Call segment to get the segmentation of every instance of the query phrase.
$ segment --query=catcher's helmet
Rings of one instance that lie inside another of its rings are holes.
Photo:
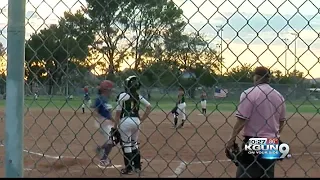
[[[141,84],[136,76],[129,76],[125,81],[125,90],[128,91],[132,92],[140,89],[141,85]]]

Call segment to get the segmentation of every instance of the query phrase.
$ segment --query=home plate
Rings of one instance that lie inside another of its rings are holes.
[[[198,114],[199,116],[203,116],[203,114]]]
[[[121,165],[116,165],[106,166],[108,167],[105,166],[97,165],[99,168],[104,169],[118,168],[121,168],[123,166]]]

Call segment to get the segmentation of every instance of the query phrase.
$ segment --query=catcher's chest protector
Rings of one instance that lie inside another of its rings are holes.
[[[127,93],[131,97],[128,100],[120,102],[122,103],[122,107],[121,118],[126,117],[138,117],[139,119],[139,109],[140,105],[139,96],[137,93],[136,97],[134,97],[131,95]],[[121,100],[119,99],[121,92],[117,97],[117,101]],[[125,93],[127,92],[122,92]]]

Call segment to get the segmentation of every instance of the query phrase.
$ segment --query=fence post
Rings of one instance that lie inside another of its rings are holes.
[[[26,0],[8,0],[8,20],[7,59],[7,67],[6,90],[5,132],[5,177],[23,177],[24,165],[23,150],[24,142],[23,138],[24,134],[24,70],[25,48],[25,12]]]

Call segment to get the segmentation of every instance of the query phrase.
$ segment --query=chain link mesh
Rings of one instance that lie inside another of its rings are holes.
[[[320,130],[318,81],[319,57],[319,41],[318,36],[320,3],[314,0],[190,0],[28,0],[26,17],[25,70],[25,177],[119,177],[123,163],[121,147],[113,148],[110,158],[113,165],[104,169],[98,168],[98,156],[95,150],[96,146],[102,144],[104,139],[93,125],[94,118],[89,107],[82,114],[81,109],[83,102],[83,87],[88,87],[92,100],[95,96],[97,84],[104,79],[110,79],[116,83],[116,91],[111,99],[114,108],[115,96],[123,90],[122,82],[130,75],[138,76],[142,84],[141,94],[151,102],[153,108],[149,118],[142,122],[139,140],[143,164],[141,176],[146,177],[234,177],[236,168],[233,163],[226,159],[224,149],[235,121],[233,115],[239,102],[240,93],[252,86],[252,69],[260,64],[271,68],[273,76],[271,85],[285,96],[288,122],[282,134],[283,139],[289,144],[294,157],[276,164],[276,177],[319,177],[319,134]],[[6,72],[6,42],[8,11],[7,1],[0,1],[0,8],[0,61],[0,70],[1,74],[0,89],[1,97],[5,100]],[[178,86],[184,86],[187,95],[186,122],[185,128],[177,130],[171,128],[173,121],[170,111],[176,104]],[[207,94],[207,115],[201,114],[200,95],[204,90]],[[1,128],[4,124],[4,113],[1,113]],[[4,132],[0,138],[4,141]]]

